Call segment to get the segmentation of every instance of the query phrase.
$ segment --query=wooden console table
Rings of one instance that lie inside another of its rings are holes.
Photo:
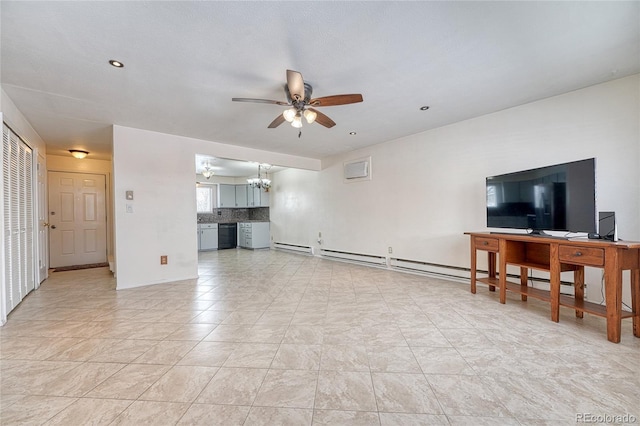
[[[607,318],[607,337],[610,342],[619,343],[621,335],[621,319],[626,318],[633,318],[633,334],[640,338],[640,242],[613,242],[580,238],[567,239],[520,234],[467,232],[471,239],[471,292],[476,294],[476,282],[486,283],[491,291],[500,290],[500,303],[506,303],[506,291],[512,291],[520,294],[524,302],[529,296],[549,302],[551,306],[551,319],[556,322],[559,320],[559,307],[564,306],[574,309],[577,317],[582,317],[584,312]],[[584,266],[600,268],[604,270],[604,278],[605,306],[584,301]],[[550,272],[550,291],[536,289],[527,285],[529,268]],[[632,312],[622,311],[622,274],[624,270],[631,270],[631,286]],[[560,273],[565,271],[574,271],[575,297],[560,295]],[[488,252],[488,277],[477,278],[477,251]],[[514,283],[507,280],[507,265],[520,266],[520,283]],[[496,258],[499,258],[499,274],[496,269]]]

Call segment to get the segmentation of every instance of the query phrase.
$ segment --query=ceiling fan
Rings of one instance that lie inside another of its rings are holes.
[[[287,102],[263,99],[243,98],[232,98],[232,101],[241,102],[246,102],[265,103],[291,107],[278,116],[269,124],[268,128],[276,128],[285,121],[290,122],[293,127],[298,128],[302,128],[302,116],[309,123],[317,122],[325,127],[330,128],[336,124],[333,120],[315,108],[320,107],[341,105],[362,102],[363,98],[361,94],[349,94],[335,95],[316,98],[311,98],[312,90],[312,86],[304,81],[300,72],[287,70],[287,84],[284,86]]]

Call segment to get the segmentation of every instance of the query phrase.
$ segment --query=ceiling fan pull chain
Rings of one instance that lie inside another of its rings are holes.
[[[299,131],[298,138],[302,137],[301,136],[301,133],[303,132]]]

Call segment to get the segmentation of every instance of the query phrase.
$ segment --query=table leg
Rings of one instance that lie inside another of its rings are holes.
[[[640,337],[640,269],[631,270],[631,287],[632,309],[634,314],[633,321],[633,333],[635,337]]]
[[[621,303],[622,271],[619,266],[618,252],[616,248],[605,248],[605,271],[604,284],[607,319],[607,337],[609,341],[616,343],[620,343],[621,333]]]
[[[528,269],[521,266],[520,271],[520,282],[522,290],[527,290],[528,280]],[[522,293],[521,294],[521,300],[523,301],[527,301],[527,295]]]
[[[500,264],[499,269],[499,295],[500,303],[505,304],[506,302],[506,286],[507,266],[506,259],[507,245],[507,241],[504,239],[499,239],[499,260]]]
[[[560,288],[560,275],[561,269],[559,259],[558,244],[550,244],[550,291],[551,313],[551,317],[552,321],[557,322],[559,321],[559,310]]]
[[[470,278],[470,290],[472,294],[476,294],[476,272],[477,262],[476,255],[477,257],[475,246],[475,237],[471,236],[470,247],[471,247],[470,260],[471,258],[470,273],[471,273]]]
[[[574,297],[576,301],[581,302],[576,304],[583,307],[584,295],[584,267],[580,266],[574,272]],[[577,318],[583,318],[584,314],[583,310],[579,309],[575,309],[575,314]]]
[[[496,253],[494,252],[488,252],[488,274],[489,278],[494,279],[496,278]],[[492,285],[489,285],[489,290],[491,291],[495,291],[496,286]]]

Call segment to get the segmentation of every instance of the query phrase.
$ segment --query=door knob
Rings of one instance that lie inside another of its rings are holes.
[[[50,229],[56,229],[56,226],[54,225],[49,226],[52,228]]]

